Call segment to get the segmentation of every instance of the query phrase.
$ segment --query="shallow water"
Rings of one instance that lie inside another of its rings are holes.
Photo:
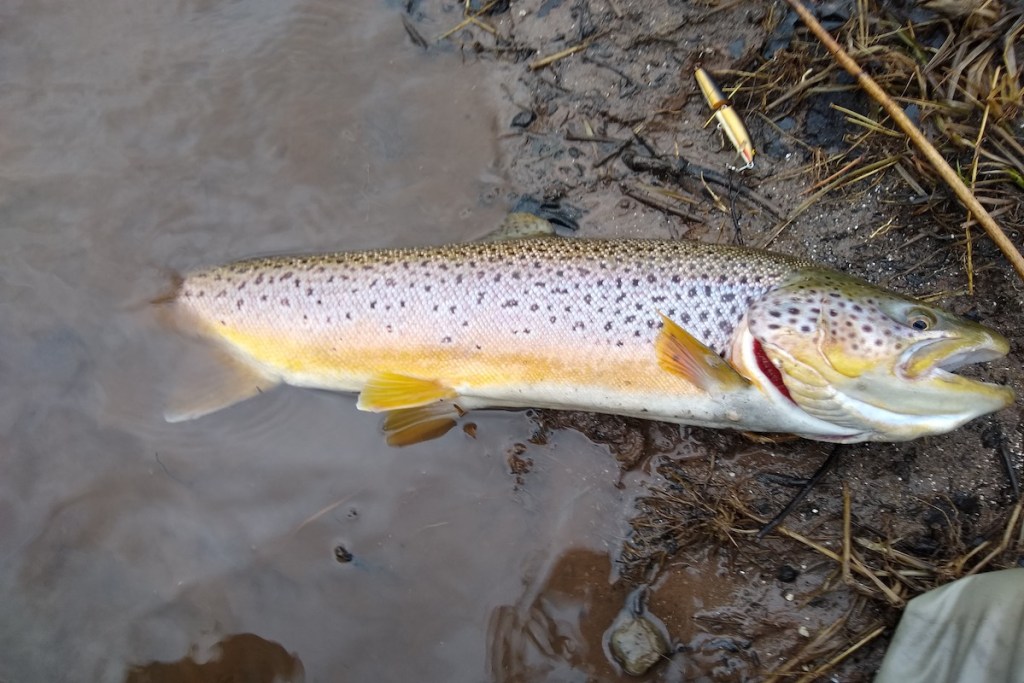
[[[628,494],[618,490],[612,458],[573,432],[526,449],[535,464],[524,488],[508,473],[507,451],[535,428],[522,413],[476,415],[476,439],[456,430],[439,440],[397,451],[384,447],[377,417],[357,412],[350,397],[284,388],[192,423],[169,425],[162,418],[163,398],[175,381],[209,362],[200,347],[163,323],[147,302],[167,288],[172,271],[267,252],[345,249],[470,239],[490,230],[507,207],[494,142],[513,113],[495,85],[506,76],[442,50],[424,52],[409,42],[396,7],[367,0],[220,3],[201,0],[64,0],[0,6],[0,277],[3,285],[0,380],[0,681],[179,680],[185,669],[215,678],[236,663],[300,680],[487,680],[489,625],[504,606],[519,604],[568,547],[607,553],[623,532]]]

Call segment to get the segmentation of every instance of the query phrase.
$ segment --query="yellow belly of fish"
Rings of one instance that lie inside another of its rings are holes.
[[[245,361],[265,373],[293,385],[345,391],[361,391],[372,377],[386,373],[396,373],[439,383],[480,408],[491,398],[495,405],[511,405],[519,397],[521,406],[579,408],[589,406],[577,397],[585,393],[591,400],[595,392],[604,393],[617,405],[627,396],[638,398],[653,394],[684,397],[702,395],[701,390],[685,380],[666,372],[658,365],[652,346],[632,352],[575,347],[570,349],[535,338],[516,349],[513,343],[509,351],[484,353],[456,345],[406,346],[367,343],[358,338],[335,344],[319,340],[294,339],[265,333],[249,334],[236,330],[220,329],[220,335]]]

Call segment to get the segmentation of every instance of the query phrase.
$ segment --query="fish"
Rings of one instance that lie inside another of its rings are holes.
[[[787,434],[828,442],[901,441],[948,432],[975,418],[1014,404],[1012,389],[954,373],[961,367],[1006,356],[1010,344],[1001,334],[978,323],[798,257],[749,248],[677,240],[560,238],[549,223],[527,214],[512,214],[500,230],[485,240],[452,245],[251,258],[187,272],[167,300],[173,307],[176,324],[223,350],[242,378],[220,392],[168,406],[166,418],[173,422],[197,418],[282,384],[358,394],[357,409],[384,414],[383,427],[389,445],[407,445],[445,434],[467,411],[489,408],[540,408],[597,412],[704,427]]]

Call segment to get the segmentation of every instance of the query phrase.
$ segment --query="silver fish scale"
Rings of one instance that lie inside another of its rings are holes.
[[[408,345],[464,347],[468,352],[525,348],[538,341],[561,343],[569,353],[575,344],[631,351],[652,344],[664,314],[720,354],[728,348],[732,332],[750,305],[809,262],[761,251],[692,242],[657,240],[598,240],[549,238],[423,248],[252,259],[193,273],[184,280],[178,300],[212,323],[255,330],[288,329],[290,334],[332,338],[344,345],[346,327],[377,328],[383,344],[391,335]]]

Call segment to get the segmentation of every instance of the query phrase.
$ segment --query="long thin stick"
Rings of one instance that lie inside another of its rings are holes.
[[[1024,258],[1019,251],[946,161],[901,109],[885,92],[844,50],[820,24],[800,0],[787,0],[805,24],[823,44],[845,70],[857,79],[860,85],[886,112],[930,162],[942,178],[974,216],[1010,262],[1020,277],[1024,280]]]

